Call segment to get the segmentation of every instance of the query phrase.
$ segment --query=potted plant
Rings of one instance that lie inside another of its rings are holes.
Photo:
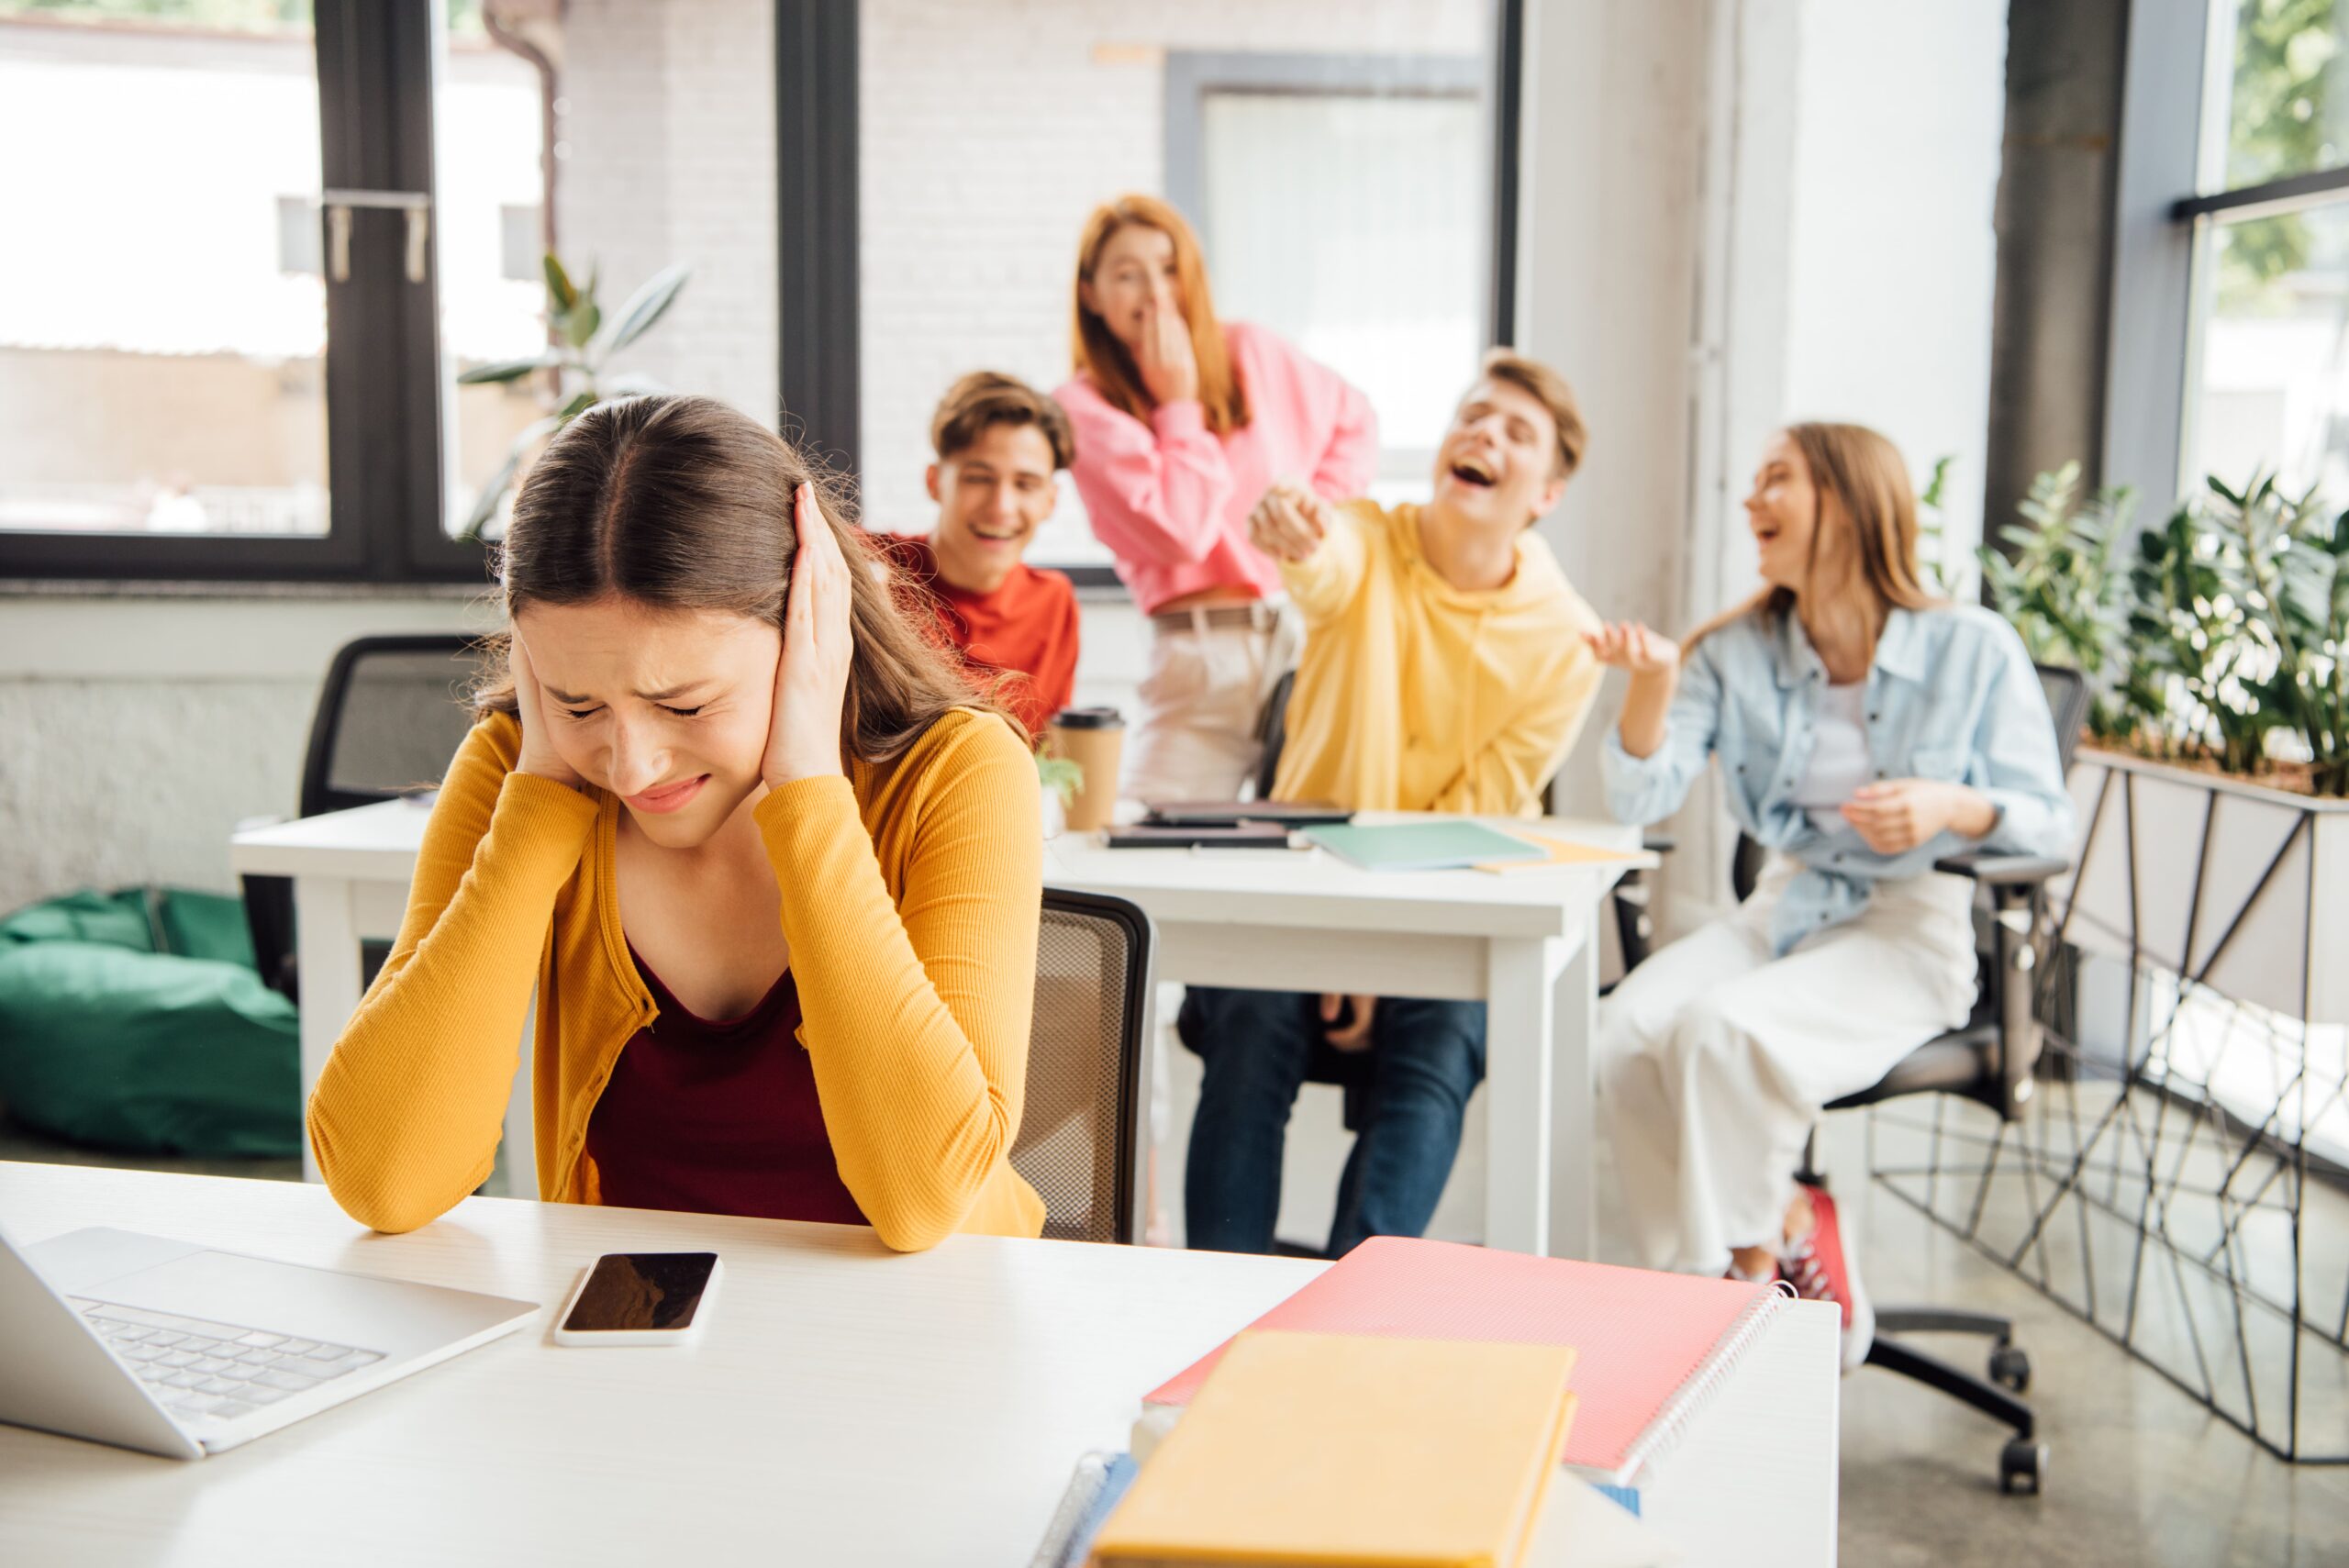
[[[641,375],[607,373],[610,360],[646,334],[669,309],[691,275],[688,267],[674,264],[647,280],[607,321],[598,303],[599,271],[592,266],[584,284],[574,284],[565,265],[551,251],[542,258],[548,296],[549,346],[539,353],[478,366],[457,376],[460,384],[509,384],[529,375],[546,375],[548,415],[518,433],[505,461],[484,485],[460,537],[477,540],[489,533],[522,464],[553,434],[580,414],[607,398],[663,391],[658,384]]]
[[[2094,692],[2089,744],[2079,752],[2069,781],[2083,828],[2074,872],[2052,885],[2069,943],[2160,968],[2233,998],[2311,1022],[2349,1022],[2349,973],[2325,960],[2349,935],[2349,514],[2331,515],[2263,474],[2238,491],[2213,477],[2206,493],[2137,537],[2132,558],[2121,562],[2129,510],[2125,491],[2076,502],[2076,464],[2035,482],[2021,524],[2005,530],[2013,559],[1985,549],[1982,560],[1994,603],[2018,627],[2035,660],[2082,669]]]

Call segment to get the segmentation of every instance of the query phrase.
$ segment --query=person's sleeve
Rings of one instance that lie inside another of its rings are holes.
[[[1365,395],[1333,371],[1299,354],[1301,374],[1320,379],[1336,402],[1337,412],[1329,440],[1316,465],[1310,483],[1314,490],[1331,500],[1351,500],[1366,495],[1375,475],[1379,448],[1376,416]]]
[[[1579,627],[1564,668],[1551,679],[1539,683],[1523,707],[1474,754],[1431,805],[1433,810],[1484,815],[1517,815],[1534,803],[1567,757],[1592,706],[1605,670],[1581,640]]]
[[[380,1231],[407,1231],[428,1223],[469,1195],[491,1172],[501,1134],[531,994],[539,981],[557,895],[574,873],[598,816],[595,799],[551,780],[511,772],[520,734],[510,719],[495,718],[475,726],[457,753],[426,827],[405,917],[392,953],[334,1046],[307,1106],[307,1133],[321,1173],[335,1200],[352,1218]]]
[[[1366,529],[1383,525],[1383,518],[1368,502],[1333,507],[1331,527],[1312,556],[1300,562],[1279,562],[1284,584],[1310,629],[1338,618],[1360,590],[1367,569]]]
[[[1711,754],[1719,723],[1722,684],[1709,645],[1685,656],[1677,689],[1668,710],[1664,736],[1655,751],[1644,758],[1634,758],[1622,747],[1620,725],[1609,728],[1601,751],[1602,773],[1609,810],[1619,821],[1643,826],[1662,820],[1676,810]]]
[[[2068,858],[2075,851],[2076,812],[2063,775],[2057,742],[2043,686],[2018,635],[2001,622],[1997,626],[1998,666],[1973,743],[1977,786],[1998,813],[1998,820],[1977,847],[2005,853]]]
[[[1233,501],[1234,483],[1220,442],[1207,425],[1203,406],[1195,399],[1161,405],[1146,423],[1104,403],[1097,395],[1081,388],[1063,392],[1061,401],[1074,428],[1077,456],[1071,472],[1097,538],[1121,560],[1164,567],[1205,560],[1220,538],[1221,519]]]
[[[901,904],[893,904],[849,782],[838,776],[800,780],[773,792],[753,810],[783,892],[782,920],[798,982],[807,1040],[825,1123],[841,1179],[885,1244],[900,1251],[926,1249],[955,1231],[1013,1144],[1020,1118],[1037,956],[1041,883],[1041,817],[1035,764],[1006,727],[990,717],[972,719],[929,766],[939,772],[916,826]]]

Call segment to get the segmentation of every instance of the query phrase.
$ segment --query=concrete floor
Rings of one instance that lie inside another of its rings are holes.
[[[2144,1564],[2155,1568],[2300,1568],[2349,1563],[2349,1467],[2292,1466],[2272,1457],[2088,1326],[1869,1181],[1862,1116],[1831,1118],[1821,1141],[1821,1163],[1836,1185],[1877,1301],[1930,1301],[2009,1313],[2034,1363],[2033,1398],[2054,1456],[2045,1496],[2003,1497],[1994,1484],[2003,1429],[1917,1385],[1865,1369],[1843,1383],[1841,1560],[1868,1568],[1965,1564]],[[1303,1239],[1320,1235],[1343,1146],[1333,1092],[1309,1093],[1294,1129],[1283,1232]],[[298,1179],[296,1162],[127,1161],[71,1148],[0,1121],[0,1159],[145,1164],[167,1169]],[[1453,1239],[1473,1240],[1482,1179],[1481,1116],[1473,1111],[1467,1145],[1434,1229]],[[1167,1074],[1174,1129],[1185,1127],[1196,1089],[1196,1063],[1177,1051]],[[1981,1341],[1943,1338],[1937,1346],[1961,1365],[1978,1371]],[[1161,1181],[1180,1194],[1180,1130],[1161,1153]],[[2349,1217],[2335,1209],[2323,1217],[2329,1233],[2349,1240]],[[2336,1357],[2325,1374],[2346,1376]]]

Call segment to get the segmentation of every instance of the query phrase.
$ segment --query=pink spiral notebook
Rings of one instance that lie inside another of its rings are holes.
[[[1572,1345],[1579,1353],[1569,1383],[1579,1400],[1563,1460],[1626,1485],[1647,1462],[1667,1447],[1786,1298],[1775,1286],[1534,1257],[1468,1245],[1374,1237],[1250,1326],[1255,1329],[1401,1338]],[[1145,1406],[1185,1406],[1223,1352],[1220,1346],[1145,1397]]]

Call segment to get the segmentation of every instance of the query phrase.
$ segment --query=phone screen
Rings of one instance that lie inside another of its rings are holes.
[[[708,1252],[606,1254],[599,1259],[562,1328],[566,1331],[681,1330],[691,1325],[717,1262],[717,1254]]]

